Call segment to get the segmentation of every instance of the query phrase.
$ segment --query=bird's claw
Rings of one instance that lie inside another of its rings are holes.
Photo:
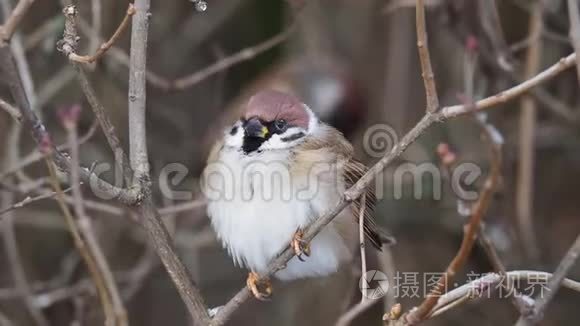
[[[256,299],[263,301],[267,301],[272,294],[272,287],[270,282],[268,279],[262,280],[259,278],[258,274],[254,272],[250,272],[247,279],[246,284],[248,288],[252,293]],[[263,287],[263,291],[259,290]]]
[[[304,234],[302,230],[298,229],[295,233],[292,240],[292,247],[295,254],[298,258],[299,260],[304,262],[305,261],[302,256],[303,255],[307,256],[308,258],[310,255],[310,246],[308,242],[303,239]]]

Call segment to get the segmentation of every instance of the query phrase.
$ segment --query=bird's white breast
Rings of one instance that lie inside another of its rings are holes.
[[[290,173],[288,152],[270,151],[246,155],[231,147],[223,147],[218,156],[217,161],[209,164],[204,174],[206,194],[208,198],[208,214],[218,237],[237,265],[245,266],[256,272],[264,272],[269,262],[287,246],[298,228],[303,228],[316,218],[334,206],[339,199],[336,185],[331,182],[320,182],[314,186],[307,173],[300,174]],[[326,275],[336,271],[341,262],[350,258],[350,251],[336,227],[331,222],[311,243],[311,255],[302,262],[295,257],[289,262],[286,268],[276,273],[276,277],[283,279],[292,279]]]

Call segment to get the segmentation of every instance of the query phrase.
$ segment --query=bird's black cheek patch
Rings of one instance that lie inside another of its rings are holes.
[[[255,151],[263,144],[266,139],[262,138],[254,137],[244,137],[242,148],[245,154],[246,153],[247,154]]]
[[[236,134],[238,130],[238,126],[234,126],[230,131],[230,135],[232,135],[232,136]]]

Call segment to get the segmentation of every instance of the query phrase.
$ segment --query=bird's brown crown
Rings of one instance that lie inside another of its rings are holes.
[[[270,122],[281,119],[285,120],[289,125],[301,127],[307,130],[309,122],[309,115],[303,103],[294,96],[279,91],[271,90],[264,90],[257,93],[250,98],[243,116],[244,119],[248,120],[254,117],[266,122]]]

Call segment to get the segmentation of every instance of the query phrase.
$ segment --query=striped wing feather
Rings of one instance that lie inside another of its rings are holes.
[[[363,226],[365,236],[372,244],[376,248],[380,250],[383,243],[394,243],[394,239],[383,231],[376,223],[373,217],[377,200],[373,185],[367,187],[365,194],[361,195],[351,206],[352,210],[358,224],[359,222],[360,213],[363,196],[366,194],[364,212],[364,222]],[[365,165],[352,158],[345,164],[344,175],[345,185],[348,189],[353,185],[365,174],[368,169]]]

